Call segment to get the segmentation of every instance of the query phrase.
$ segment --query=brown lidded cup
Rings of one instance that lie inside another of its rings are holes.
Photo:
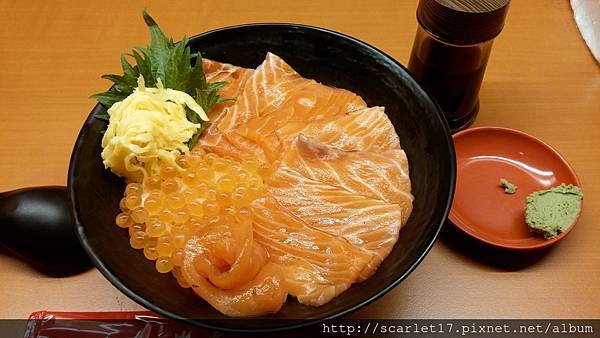
[[[418,27],[408,67],[415,77],[436,99],[444,112],[453,133],[472,125],[479,110],[478,95],[494,38],[502,31],[510,0],[420,0],[417,10]]]

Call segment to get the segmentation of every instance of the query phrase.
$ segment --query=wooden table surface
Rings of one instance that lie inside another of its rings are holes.
[[[579,222],[571,234],[549,251],[538,253],[513,254],[489,249],[448,228],[423,262],[410,277],[381,299],[351,315],[358,318],[600,318],[600,171],[600,68],[587,49],[576,26],[567,0],[519,0],[512,3],[504,31],[495,42],[480,97],[481,109],[475,124],[516,128],[540,138],[554,147],[568,159],[581,180],[585,194],[584,210]],[[351,35],[378,47],[404,64],[408,59],[416,27],[416,0],[332,1],[163,1],[159,2],[127,1],[18,1],[0,0],[0,191],[39,185],[65,185],[70,153],[81,125],[95,103],[87,97],[110,86],[100,75],[119,71],[118,55],[135,45],[146,44],[149,38],[140,13],[145,6],[168,34],[177,38],[224,26],[253,22],[295,22],[325,27]],[[0,318],[22,318],[37,310],[92,311],[137,310],[142,308],[117,290],[95,270],[66,278],[47,278],[15,258],[0,253]]]

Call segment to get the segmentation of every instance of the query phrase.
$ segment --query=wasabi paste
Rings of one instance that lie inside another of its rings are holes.
[[[559,233],[567,231],[581,210],[581,202],[583,198],[583,192],[578,186],[561,184],[548,190],[537,191],[529,195],[526,200],[525,219],[531,230],[542,235],[547,239],[555,238]]]
[[[511,183],[504,178],[501,178],[500,181],[500,185],[504,188],[504,192],[507,194],[513,194],[516,192],[517,186]]]

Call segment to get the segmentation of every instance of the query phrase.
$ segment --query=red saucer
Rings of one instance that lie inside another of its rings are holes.
[[[542,248],[553,244],[563,238],[571,231],[580,215],[578,215],[569,229],[549,241],[531,232],[524,220],[525,199],[530,193],[540,190],[548,189],[563,183],[581,186],[577,176],[564,158],[555,150],[535,137],[511,129],[495,127],[479,127],[464,130],[453,135],[456,152],[457,168],[457,177],[456,190],[449,218],[456,226],[471,236],[491,245],[507,249],[524,250]],[[506,194],[499,183],[501,177],[518,186],[515,194]]]

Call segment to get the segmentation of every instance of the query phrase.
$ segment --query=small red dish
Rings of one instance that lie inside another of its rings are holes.
[[[550,188],[563,183],[581,186],[577,176],[564,158],[555,150],[537,138],[516,130],[497,127],[479,127],[464,130],[453,136],[456,151],[457,171],[456,189],[449,218],[456,226],[469,235],[488,244],[506,249],[523,250],[536,249],[549,246],[564,238],[573,228],[579,217],[578,215],[568,230],[549,240],[531,232],[525,222],[524,213],[526,197],[533,192]],[[499,184],[501,177],[518,186],[515,194],[506,194]]]

